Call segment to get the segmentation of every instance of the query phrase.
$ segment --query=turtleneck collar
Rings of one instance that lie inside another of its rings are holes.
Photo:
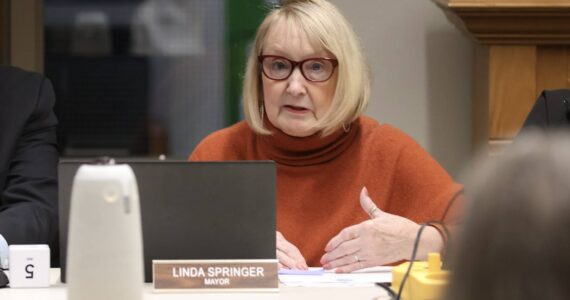
[[[317,165],[331,160],[343,153],[350,145],[356,136],[360,126],[359,124],[360,118],[353,122],[347,132],[342,128],[323,138],[319,132],[307,137],[296,137],[288,135],[279,129],[275,127],[265,118],[265,126],[274,134],[268,135],[262,135],[260,139],[262,147],[270,159],[285,165],[300,166]]]

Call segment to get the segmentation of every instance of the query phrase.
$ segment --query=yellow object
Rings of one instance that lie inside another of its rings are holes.
[[[438,300],[443,298],[443,294],[450,275],[448,271],[441,269],[441,259],[439,253],[428,253],[428,261],[417,261],[413,263],[409,276],[405,282],[401,297],[402,300]],[[393,268],[392,273],[393,277],[392,284],[392,289],[397,295],[403,278],[409,266],[410,262],[405,262]]]

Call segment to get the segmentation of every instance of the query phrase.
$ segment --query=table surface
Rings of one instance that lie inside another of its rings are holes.
[[[256,292],[258,293],[240,292],[227,293],[219,292],[193,292],[171,293],[154,293],[150,283],[146,283],[144,287],[143,299],[147,300],[152,299],[167,299],[171,300],[184,299],[254,299],[301,299],[376,299],[381,300],[390,298],[385,291],[378,287],[371,286],[367,287],[295,287],[280,285],[279,292]],[[0,289],[0,299],[5,300],[67,300],[66,285],[59,282],[59,269],[51,269],[52,286],[48,288],[8,288]]]

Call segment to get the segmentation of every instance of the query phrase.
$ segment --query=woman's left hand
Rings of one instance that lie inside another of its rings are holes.
[[[325,253],[320,261],[325,269],[335,269],[339,273],[350,272],[364,268],[392,263],[409,258],[411,254],[415,238],[420,227],[417,223],[403,217],[384,212],[379,209],[368,195],[367,189],[363,188],[360,195],[360,203],[364,211],[370,215],[371,219],[344,229],[329,241],[325,248]],[[426,227],[423,235],[427,235],[429,230],[430,239],[440,239],[437,230],[431,227]]]

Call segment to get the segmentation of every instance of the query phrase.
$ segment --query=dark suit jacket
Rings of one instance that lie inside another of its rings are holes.
[[[0,66],[0,234],[7,240],[8,244],[49,244],[53,256],[57,254],[58,235],[57,172],[58,154],[56,136],[56,128],[57,120],[53,110],[55,99],[51,83],[41,75],[6,66]]]
[[[523,129],[533,127],[537,127],[541,129],[550,129],[560,127],[567,128],[570,124],[570,89],[561,89],[557,90],[547,90],[543,91],[536,101],[531,111],[527,117],[523,125]]]

